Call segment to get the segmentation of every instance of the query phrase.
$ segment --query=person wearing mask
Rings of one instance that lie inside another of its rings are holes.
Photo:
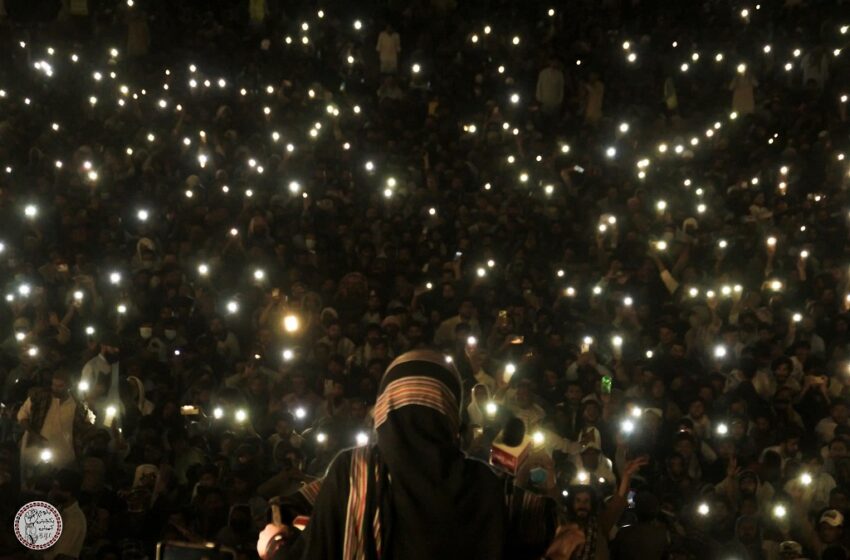
[[[101,338],[99,346],[100,350],[99,354],[91,359],[83,366],[80,378],[80,392],[84,394],[92,389],[99,381],[106,383],[108,395],[112,400],[116,400],[118,393],[120,349],[121,345],[120,339],[116,333],[107,333]]]
[[[431,350],[405,353],[390,365],[381,381],[380,394],[374,411],[377,442],[340,453],[329,469],[315,501],[315,507],[306,531],[296,539],[289,528],[269,524],[261,534],[256,547],[263,560],[291,558],[366,558],[383,556],[411,560],[441,558],[452,560],[520,558],[509,551],[534,551],[553,560],[567,560],[578,547],[564,547],[564,530],[554,539],[550,528],[540,543],[524,543],[514,529],[506,504],[503,481],[485,464],[465,457],[457,446],[462,389],[459,373],[442,355]],[[553,527],[540,515],[552,510],[542,507],[542,499],[527,493],[519,503],[528,505],[510,513],[528,523],[542,523],[541,527]],[[521,488],[513,491],[523,496]]]

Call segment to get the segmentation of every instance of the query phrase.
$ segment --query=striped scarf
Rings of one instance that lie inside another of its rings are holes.
[[[369,517],[368,505],[369,481],[373,476],[375,493],[381,490],[382,470],[376,453],[369,445],[354,449],[352,453],[349,478],[349,493],[344,535],[343,560],[366,560],[369,536],[371,536],[376,558],[381,559],[383,551],[383,540],[381,518],[381,498],[378,494],[371,501],[374,505],[370,523],[366,523]],[[406,406],[417,405],[433,409],[447,416],[453,430],[457,431],[461,422],[457,399],[445,384],[435,378],[426,376],[406,376],[389,383],[379,397],[373,411],[376,430],[386,422],[389,414]]]

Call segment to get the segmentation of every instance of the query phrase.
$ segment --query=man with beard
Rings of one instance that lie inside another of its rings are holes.
[[[585,543],[575,556],[575,560],[608,560],[610,556],[608,545],[608,534],[627,506],[626,497],[629,491],[632,477],[640,468],[649,463],[649,458],[644,456],[630,461],[624,468],[618,490],[610,499],[602,511],[597,511],[594,490],[589,486],[583,485],[574,488],[570,493],[570,500],[568,504],[569,515],[572,521],[576,522],[585,534]]]
[[[17,419],[25,433],[21,442],[21,455],[22,481],[25,483],[32,468],[40,462],[48,461],[57,468],[62,468],[74,462],[78,451],[82,449],[82,441],[90,431],[92,427],[87,408],[75,400],[68,390],[69,381],[66,372],[58,371],[53,374],[50,392],[40,389],[34,390],[18,411]]]
[[[84,393],[92,389],[98,381],[106,381],[108,389],[107,394],[114,402],[118,398],[118,385],[120,350],[121,343],[119,337],[112,333],[108,333],[101,338],[99,354],[88,361],[83,367],[80,380],[80,390]]]

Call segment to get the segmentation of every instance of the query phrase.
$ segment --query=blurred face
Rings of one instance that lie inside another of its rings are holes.
[[[827,545],[838,542],[841,538],[843,533],[843,527],[833,527],[826,522],[818,524],[818,535],[823,543]]]
[[[787,440],[784,444],[786,455],[791,456],[796,455],[799,451],[799,439],[795,438]]]
[[[592,510],[592,499],[590,494],[586,492],[582,492],[575,495],[573,506],[575,514],[580,521],[586,521],[589,517]]]
[[[569,385],[566,390],[566,397],[569,402],[574,405],[579,404],[582,397],[582,393],[581,388],[577,385]]]
[[[51,384],[51,391],[54,398],[63,399],[68,396],[68,391],[66,382],[62,379],[57,378],[53,378]]]

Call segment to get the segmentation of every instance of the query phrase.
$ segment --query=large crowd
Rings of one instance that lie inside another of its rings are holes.
[[[25,555],[11,528],[16,510],[33,499],[49,500],[63,512],[64,536],[45,558],[153,559],[158,541],[215,542],[255,559],[258,534],[269,521],[269,499],[282,500],[285,520],[309,512],[310,491],[341,449],[374,444],[373,410],[382,376],[392,360],[410,350],[439,349],[463,378],[461,444],[468,455],[488,461],[492,444],[511,417],[521,419],[532,450],[515,483],[548,501],[554,523],[577,522],[588,539],[574,556],[583,559],[850,559],[850,286],[848,122],[850,11],[845,3],[810,0],[763,2],[621,0],[548,2],[423,0],[350,2],[71,0],[53,3],[0,0],[0,376],[0,556]]]

